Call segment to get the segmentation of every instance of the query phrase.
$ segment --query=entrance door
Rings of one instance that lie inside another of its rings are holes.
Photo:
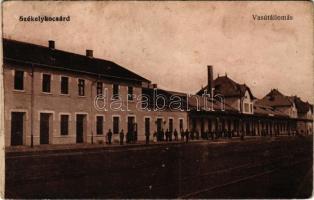
[[[22,112],[12,112],[11,117],[11,144],[12,146],[19,145],[23,145],[23,119],[24,113]]]
[[[49,144],[49,122],[50,114],[46,113],[40,113],[40,144]]]
[[[145,118],[145,135],[150,135],[150,118]]]
[[[83,143],[84,139],[83,141],[84,129],[84,121],[85,115],[81,114],[78,114],[76,117],[76,143]]]
[[[157,133],[159,133],[162,129],[162,120],[163,119],[159,118],[157,120]]]
[[[137,139],[137,137],[135,133],[135,118],[133,117],[128,117],[128,132],[130,136],[130,140],[132,141],[136,141]]]

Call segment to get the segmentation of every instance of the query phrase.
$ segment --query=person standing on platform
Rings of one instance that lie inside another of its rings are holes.
[[[188,129],[186,129],[185,134],[186,139],[186,143],[188,143],[190,135]]]
[[[194,130],[192,129],[189,133],[189,137],[191,138],[187,138],[193,140],[194,138]]]
[[[244,131],[240,131],[240,136],[241,134],[240,138],[241,136],[241,140],[244,140]]]
[[[146,144],[149,144],[149,141],[150,133],[148,132],[145,133],[146,139]]]
[[[158,130],[156,132],[156,141],[159,142],[161,137],[161,132],[162,131]]]
[[[196,140],[199,140],[199,131],[197,130],[195,131],[196,135]]]
[[[173,132],[169,130],[169,141],[172,141],[173,133]]]
[[[180,130],[181,140],[184,141],[185,134],[183,129]]]
[[[112,133],[110,128],[107,134],[108,143],[111,144],[112,137]]]
[[[208,130],[205,132],[206,136],[205,134],[206,140],[208,140],[210,139],[210,131]]]
[[[174,131],[174,137],[175,141],[178,141],[178,133],[176,129]]]
[[[166,141],[170,141],[170,133],[168,129],[166,129],[165,136],[166,140],[165,138]]]
[[[124,141],[124,134],[123,129],[122,129],[119,134],[120,136],[120,145],[123,145]]]

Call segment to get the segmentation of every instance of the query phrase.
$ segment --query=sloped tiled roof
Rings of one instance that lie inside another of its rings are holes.
[[[207,110],[204,108],[212,108],[216,111],[222,111],[222,103],[217,100],[211,101],[212,100],[207,100],[207,104],[205,104],[206,99],[204,97],[197,95],[191,95],[188,97],[188,101],[190,108],[195,109],[199,106],[199,109],[205,111]],[[225,103],[223,103],[223,107],[224,111],[237,112],[238,112],[237,110]]]
[[[264,104],[260,101],[259,100],[257,101],[256,102],[254,106],[254,114],[258,115],[267,116],[274,116],[285,117],[289,117],[289,116],[282,112],[270,106]]]
[[[212,108],[216,111],[222,111],[221,103],[216,100],[213,101],[207,100],[203,97],[199,95],[189,95],[185,93],[179,92],[170,91],[158,88],[156,88],[156,93],[155,95],[161,95],[165,97],[165,102],[166,108],[170,108],[171,97],[176,96],[180,97],[181,98],[180,102],[182,103],[180,108],[186,112],[188,107],[191,110],[195,110],[199,107],[199,111],[209,111],[205,109],[207,108],[211,109]],[[156,103],[159,104],[157,105],[161,107],[163,102],[154,102],[154,90],[153,88],[142,88],[143,95],[147,96],[149,99],[149,106],[151,107],[155,106],[152,104]],[[233,112],[238,112],[237,110],[226,104],[224,104],[224,111]],[[173,99],[176,101],[179,99]],[[205,104],[205,101],[207,101],[207,104]]]
[[[300,97],[295,96],[291,96],[293,97],[289,97],[292,98],[294,100],[298,113],[306,113],[310,110],[312,110],[312,105],[310,103],[302,101]]]
[[[294,103],[296,107],[298,113],[302,113],[302,114],[306,113],[310,110],[313,110],[313,106],[310,103],[302,101],[301,98],[300,98],[296,96],[287,96],[283,94],[277,89],[272,89],[265,97],[256,101],[256,105],[258,106],[262,106],[262,107],[267,109],[267,107],[272,108],[274,111],[279,112],[276,108],[281,107],[289,107],[293,106]],[[281,113],[276,113],[279,114]]]
[[[243,84],[240,84],[236,82],[231,79],[226,75],[227,76],[222,76],[218,77],[214,80],[213,81],[213,86],[215,89],[215,94],[220,94],[225,97],[242,97],[244,96],[246,91],[248,91],[250,95],[250,96],[253,100],[255,98],[252,93],[250,89],[247,85]],[[208,87],[206,86],[199,91],[196,93],[199,95],[203,94],[205,89]]]
[[[59,70],[71,71],[90,74],[112,79],[121,79],[131,81],[136,81],[151,82],[150,81],[131,71],[113,62],[106,60],[86,56],[51,48],[34,44],[18,41],[7,39],[3,39],[3,53],[5,62],[32,63],[37,66],[53,68]]]
[[[160,107],[164,105],[163,104],[164,102],[160,100],[156,102],[155,102],[157,99],[157,95],[163,97],[164,97],[165,103],[165,107],[166,109],[170,109],[171,96],[175,96],[173,95],[180,97],[181,106],[180,109],[186,109],[187,105],[186,99],[186,95],[184,93],[172,92],[157,88],[142,88],[142,95],[146,97],[144,98],[148,98],[148,100],[149,108],[153,108],[157,105],[153,105],[156,104]],[[179,99],[175,99],[176,102]],[[154,91],[155,89],[156,91]],[[155,94],[153,93],[155,92]]]
[[[257,101],[260,103],[260,104],[274,107],[291,106],[293,105],[293,99],[289,97],[284,95],[281,93],[276,89],[272,89],[265,97]]]

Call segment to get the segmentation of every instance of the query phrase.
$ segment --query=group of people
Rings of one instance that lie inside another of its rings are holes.
[[[241,137],[239,138],[243,140],[245,135],[243,130],[238,131],[238,132],[234,130],[230,131],[226,130],[226,129],[218,131],[208,131],[202,132],[200,135],[197,129],[195,129],[191,131],[187,129],[184,131],[182,128],[180,131],[181,141],[185,141],[186,143],[190,140],[198,140],[200,139],[207,140],[211,139],[212,140],[220,138],[231,138],[235,136]],[[172,131],[168,129],[165,132],[164,129],[160,129],[159,131],[155,131],[153,135],[153,139],[151,139],[155,142],[166,141],[172,142],[170,141],[178,141],[179,139],[179,134],[177,130]],[[135,143],[137,140],[137,133],[135,132],[127,132],[126,136],[125,134],[122,128],[119,134],[120,141],[120,145],[124,145],[124,141],[126,138],[126,143]],[[111,130],[110,128],[106,135],[107,144],[112,144],[112,138],[113,134]],[[267,135],[273,136],[272,132],[268,133],[264,128],[261,132],[261,136],[269,136]],[[150,133],[146,133],[145,136],[146,140],[146,144],[149,144],[150,140]],[[275,130],[274,135],[274,136],[278,136],[280,132],[276,131]],[[297,134],[293,134],[291,135],[295,135]]]
[[[124,144],[124,140],[126,139],[126,143],[135,143],[135,142],[137,139],[137,133],[135,132],[127,132],[125,136],[125,134],[123,129],[121,129],[121,131],[119,133],[119,141],[120,145],[123,145]],[[108,144],[112,144],[112,140],[113,134],[111,130],[112,129],[109,129],[106,135],[106,143]]]
[[[156,141],[170,141],[174,140],[177,141],[178,139],[178,133],[176,129],[173,132],[168,129],[165,132],[162,128],[160,131],[154,133],[153,136],[153,141],[156,137]]]
[[[210,139],[214,140],[215,139],[224,137],[226,138],[227,137],[231,138],[234,133],[225,131],[210,132],[210,131],[203,132],[200,134],[196,129],[191,131],[187,129],[184,131],[182,128],[180,131],[181,140],[184,141],[184,139],[187,143],[189,140]],[[179,135],[176,129],[173,132],[168,129],[165,132],[162,128],[161,130],[157,131],[154,132],[153,137],[153,141],[158,141],[156,142],[163,141],[172,141],[174,135],[174,140],[176,141],[180,140],[178,139],[178,135]]]

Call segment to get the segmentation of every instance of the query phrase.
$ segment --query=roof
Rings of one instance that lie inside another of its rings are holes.
[[[219,94],[218,93],[225,97],[242,97],[244,96],[246,91],[248,91],[251,98],[254,99],[255,99],[249,87],[248,86],[244,84],[240,84],[236,82],[231,79],[226,75],[224,76],[220,76],[213,80],[213,85],[215,94]],[[196,93],[199,95],[203,94],[205,89],[208,87],[206,86]]]
[[[187,111],[187,107],[191,110],[195,110],[200,109],[197,111],[208,111],[207,108],[211,109],[212,108],[216,111],[221,111],[222,107],[220,102],[216,100],[212,101],[208,100],[207,104],[205,104],[206,99],[202,96],[198,95],[190,95],[185,93],[172,91],[165,90],[163,89],[155,88],[156,91],[155,98],[157,98],[157,95],[161,95],[165,97],[165,104],[166,108],[170,108],[170,102],[178,101],[177,97],[173,99],[170,98],[175,96],[180,97],[180,100],[181,104],[180,109]],[[158,103],[158,106],[162,106],[163,102],[159,101],[158,102],[154,102],[154,90],[153,88],[142,88],[142,93],[149,98],[149,106],[150,108],[154,106],[154,103]],[[228,105],[224,103],[224,111],[237,112],[239,112],[237,110]]]
[[[34,44],[18,41],[3,38],[3,53],[5,62],[12,62],[33,64],[36,66],[53,68],[59,70],[72,71],[81,73],[85,73],[111,79],[121,79],[130,81],[145,82],[150,82],[150,81],[131,71],[111,61],[101,59],[73,53]]]
[[[295,103],[298,113],[307,113],[310,109],[312,112],[312,105],[310,103],[302,101],[300,97],[295,96],[291,96],[293,97],[290,97]]]
[[[260,104],[266,105],[274,107],[280,107],[284,106],[284,107],[288,106],[293,106],[293,99],[289,97],[284,95],[276,89],[272,89],[266,96],[259,100],[258,100]]]
[[[267,116],[274,116],[285,117],[289,117],[288,115],[270,106],[264,104],[260,101],[258,99],[254,105],[254,114],[258,115]]]
[[[172,92],[157,88],[142,88],[142,94],[145,98],[145,100],[148,104],[148,108],[155,108],[157,103],[158,107],[160,107],[164,106],[163,104],[165,103],[165,109],[170,109],[176,107],[177,109],[177,103],[176,105],[172,104],[170,107],[170,102],[178,101],[178,98],[171,99],[171,97],[176,96],[180,98],[180,104],[181,102],[180,109],[185,110],[186,110],[187,106],[186,98],[186,94],[182,93],[174,92]],[[164,98],[165,102],[158,100],[159,96]],[[155,95],[154,93],[155,91]]]
[[[205,102],[206,100],[203,96],[195,95],[189,95],[188,98],[189,108],[191,108],[193,110],[197,109],[197,106],[200,111],[209,111],[205,109],[207,108],[212,109],[213,107],[214,111],[225,111],[234,112],[238,113],[238,111],[224,102],[222,103],[216,99],[212,100],[207,100],[207,102]]]

